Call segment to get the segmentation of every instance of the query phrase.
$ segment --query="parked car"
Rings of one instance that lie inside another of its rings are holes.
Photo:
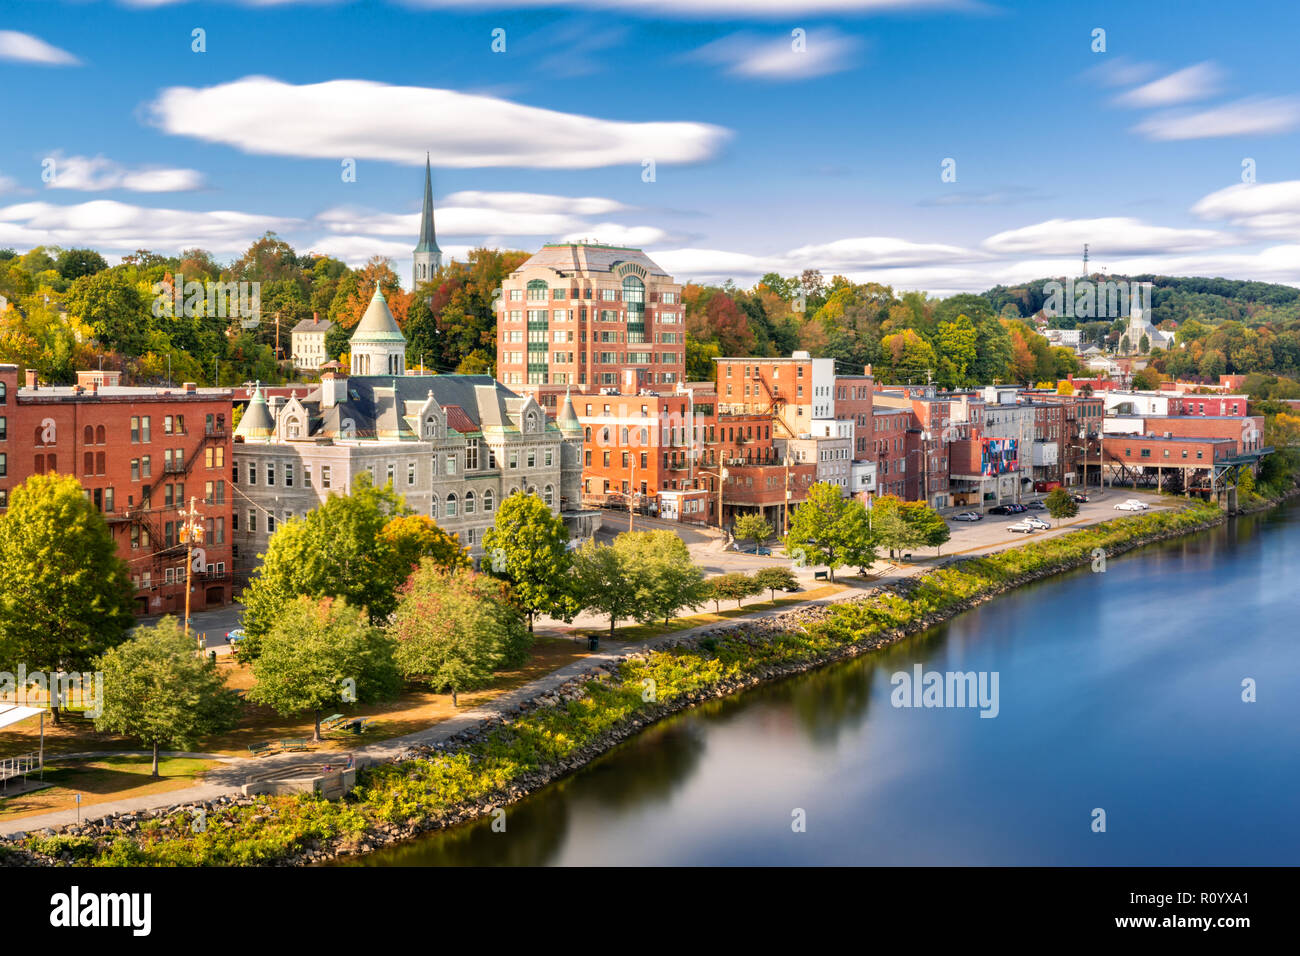
[[[1028,524],[1039,530],[1046,530],[1050,529],[1050,524],[1036,516],[1031,515],[1023,519],[1021,523]]]
[[[1026,507],[1030,510],[1036,510],[1038,511],[1045,510],[1045,505],[1040,501],[1035,500],[1027,503]]]
[[[1014,523],[1008,526],[1007,530],[1018,533],[1022,533],[1029,534],[1039,530],[1036,525],[1031,523],[1027,520]]]
[[[989,514],[998,515],[1009,515],[1014,513],[1011,509],[1011,505],[998,505],[989,509]]]
[[[1088,495],[1081,493],[1077,493],[1072,495],[1073,500],[1077,503],[1087,503],[1089,499]]]
[[[1129,511],[1141,511],[1146,509],[1146,506],[1140,502],[1130,501],[1127,501],[1114,504],[1114,510]]]
[[[978,521],[983,519],[983,515],[977,512],[972,511],[968,511],[954,515],[952,521],[958,521],[971,522]]]
[[[1025,505],[1017,503],[1012,503],[1007,506],[1012,514],[1019,514],[1028,511]]]
[[[227,632],[226,637],[227,644],[232,646],[245,639],[245,632],[242,628],[238,628]]]
[[[1136,505],[1143,509],[1147,509],[1150,506],[1145,502],[1135,498],[1126,499],[1126,503]]]

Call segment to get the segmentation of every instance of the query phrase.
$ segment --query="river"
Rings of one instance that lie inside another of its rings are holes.
[[[1300,594],[1294,569],[1300,553],[1300,503],[1110,560],[1102,574],[1083,569],[1018,590],[887,650],[681,713],[508,810],[503,833],[487,819],[346,862],[358,865],[1032,864],[1123,865],[1300,864]],[[895,708],[891,674],[924,670],[998,673],[998,716],[984,719],[976,708]],[[1256,682],[1256,702],[1242,701],[1245,678]],[[1094,832],[1095,809],[1105,811],[1105,832]],[[792,825],[800,810],[807,825],[801,833]]]

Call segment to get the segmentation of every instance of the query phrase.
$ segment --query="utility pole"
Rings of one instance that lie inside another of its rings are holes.
[[[637,452],[629,452],[630,458],[630,473],[628,502],[629,512],[629,523],[628,532],[633,531],[634,508],[636,493],[635,479],[636,457]]]
[[[191,585],[193,564],[193,548],[196,543],[202,544],[204,536],[204,527],[202,517],[195,508],[196,497],[191,496],[189,510],[181,510],[179,514],[182,520],[178,534],[180,542],[186,545],[186,582],[185,605],[185,635],[188,640],[190,628]]]
[[[791,487],[791,480],[790,467],[791,461],[787,445],[787,451],[784,458],[785,474],[785,489],[783,513],[783,538],[788,536],[789,533],[788,528]]]

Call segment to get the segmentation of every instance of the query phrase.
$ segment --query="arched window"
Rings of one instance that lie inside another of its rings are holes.
[[[474,493],[471,490],[465,493],[464,504],[464,515],[470,515],[475,513],[476,501]]]
[[[513,487],[515,488],[512,488],[510,493],[511,495],[518,494],[521,490],[517,487]]]
[[[437,519],[439,516],[439,508],[440,500],[438,495],[434,494],[431,498],[430,513],[430,518]]]
[[[492,513],[494,508],[494,494],[490,489],[483,492],[483,509],[484,513]]]
[[[545,486],[543,497],[544,502],[548,507],[552,507],[554,503],[554,491],[553,486],[549,484]]]
[[[640,432],[640,443],[643,448],[649,445],[649,430],[646,428],[642,428]]]
[[[0,381],[0,405],[4,405],[7,404],[7,383]]]
[[[547,301],[548,285],[545,280],[537,279],[528,281],[527,286],[526,298],[531,301]]]
[[[96,429],[96,443],[101,445],[106,443],[106,434],[104,425],[99,425]]]
[[[289,438],[295,439],[300,437],[301,425],[300,421],[297,417],[289,419],[287,426],[287,433]]]
[[[457,516],[458,510],[458,500],[456,494],[452,493],[447,496],[445,513],[448,518]]]
[[[621,443],[623,446],[627,446],[629,442],[629,429],[624,425],[621,432]]]
[[[608,427],[602,428],[602,444],[609,445],[610,441],[610,431]]]
[[[89,425],[86,425],[83,433],[83,443],[89,445],[94,443],[94,434],[93,427]]]
[[[585,427],[585,440],[589,443],[592,439],[592,430],[590,426]]]
[[[526,417],[526,430],[532,432],[537,430],[538,417],[536,411],[530,411]]]
[[[431,416],[425,421],[425,438],[432,439],[437,437],[437,419]]]

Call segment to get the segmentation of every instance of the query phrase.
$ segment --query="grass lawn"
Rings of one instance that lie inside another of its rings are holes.
[[[621,642],[634,642],[660,636],[667,633],[731,619],[763,610],[820,599],[845,590],[847,586],[837,583],[822,586],[785,597],[779,597],[775,600],[752,600],[740,607],[722,607],[722,610],[674,618],[666,625],[661,622],[648,625],[639,624],[618,626],[615,633],[615,640]],[[582,628],[572,632],[585,638],[593,635],[603,640],[609,640],[609,628]]]
[[[152,758],[122,755],[102,758],[90,762],[64,765],[58,763],[46,765],[44,779],[53,785],[43,789],[8,798],[0,797],[0,819],[10,819],[28,815],[71,809],[75,806],[74,794],[81,793],[83,807],[114,800],[186,788],[194,783],[196,776],[216,765],[215,761],[184,758],[159,758],[160,779],[151,778]]]
[[[342,732],[331,734],[312,749],[323,751],[351,749],[357,745],[421,730],[587,655],[586,645],[562,638],[539,637],[533,646],[530,660],[520,669],[499,672],[491,687],[459,695],[459,707],[453,710],[450,695],[411,689],[390,703],[365,705],[342,705],[335,711],[350,716],[374,716],[377,721],[361,736]],[[246,703],[240,725],[231,733],[203,740],[196,746],[199,752],[248,757],[248,745],[279,738],[312,736],[313,724],[310,717],[283,718],[267,707]],[[91,721],[75,715],[65,716],[59,726],[47,715],[45,720],[46,754],[146,749],[136,740],[96,732]],[[39,744],[39,718],[33,717],[0,732],[0,756],[10,756],[37,751]],[[251,670],[229,658],[218,658],[218,665],[232,689],[248,689],[255,683]]]

